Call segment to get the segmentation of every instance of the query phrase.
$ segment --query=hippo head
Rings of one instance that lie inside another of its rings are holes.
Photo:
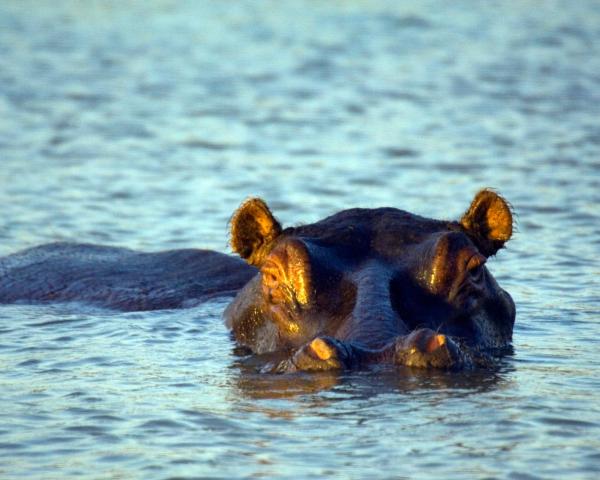
[[[258,273],[237,295],[224,314],[227,326],[231,329],[237,342],[257,353],[286,349],[293,350],[321,335],[373,349],[381,348],[398,337],[405,337],[421,329],[430,329],[439,334],[436,338],[452,337],[463,344],[485,349],[503,348],[510,344],[515,316],[515,307],[510,295],[501,289],[486,266],[486,260],[504,246],[511,236],[513,228],[511,209],[505,200],[492,190],[481,190],[459,221],[443,221],[424,218],[395,208],[355,209],[344,210],[317,223],[283,229],[263,200],[251,199],[244,202],[234,214],[231,221],[231,244],[235,252],[258,269]]]

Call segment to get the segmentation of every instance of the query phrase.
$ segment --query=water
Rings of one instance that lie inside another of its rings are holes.
[[[394,206],[435,218],[458,218],[480,186],[494,186],[511,201],[518,216],[518,233],[489,266],[517,303],[514,353],[495,372],[454,374],[399,370],[287,377],[261,376],[239,363],[220,318],[226,299],[188,310],[120,314],[81,305],[0,306],[0,478],[266,478],[597,478],[600,471],[600,264],[600,9],[595,1],[349,2],[50,2],[4,1],[0,7],[0,255],[55,240],[83,241],[149,250],[202,246],[227,252],[227,221],[238,204],[249,195],[264,196],[284,225],[311,222],[349,206]]]

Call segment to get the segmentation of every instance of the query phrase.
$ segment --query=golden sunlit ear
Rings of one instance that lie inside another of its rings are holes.
[[[242,203],[233,216],[230,222],[230,242],[232,249],[248,262],[253,265],[260,265],[272,246],[272,242],[279,236],[282,230],[278,221],[276,220],[263,200],[259,198],[251,198]]]
[[[484,189],[477,193],[469,208],[461,218],[459,222],[475,242],[481,253],[488,257],[495,254],[509,240],[512,235],[513,229],[513,219],[510,206],[500,195],[493,191],[488,189]]]

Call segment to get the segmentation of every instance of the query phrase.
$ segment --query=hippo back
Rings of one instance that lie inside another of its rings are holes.
[[[53,243],[25,250],[0,259],[0,303],[29,302],[83,301],[99,306],[124,310],[149,310],[187,307],[216,296],[233,295],[256,273],[256,269],[237,258],[213,251],[193,249],[175,250],[150,253],[143,253],[123,248],[67,243]]]

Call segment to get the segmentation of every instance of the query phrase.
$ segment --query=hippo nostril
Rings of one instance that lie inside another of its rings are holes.
[[[332,349],[322,338],[316,338],[311,342],[310,346],[312,350],[320,360],[327,360],[331,358],[334,353]]]
[[[431,337],[428,341],[426,345],[426,353],[430,353],[445,345],[446,343],[446,336],[442,334],[436,334]]]

